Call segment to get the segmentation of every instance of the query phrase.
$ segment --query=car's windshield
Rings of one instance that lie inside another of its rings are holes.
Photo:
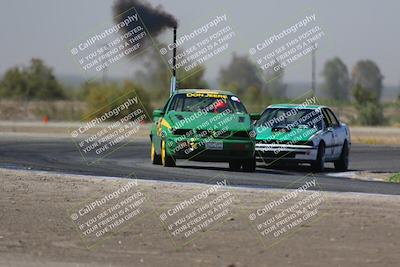
[[[234,96],[215,93],[189,93],[185,94],[177,94],[172,101],[168,111],[191,112],[200,112],[198,111],[213,113],[220,113],[224,112],[229,113],[247,113],[247,112],[244,106],[241,102],[238,97]]]
[[[302,128],[311,128],[322,129],[322,121],[323,117],[320,109],[311,109],[289,108],[267,108],[263,113],[260,118],[257,122],[256,126],[259,127],[274,128],[279,127]]]

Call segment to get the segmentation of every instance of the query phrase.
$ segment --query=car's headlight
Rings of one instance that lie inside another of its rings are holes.
[[[314,144],[312,140],[310,140],[306,142],[306,145],[310,146],[314,146]]]

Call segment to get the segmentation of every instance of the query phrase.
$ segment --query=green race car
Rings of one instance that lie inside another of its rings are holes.
[[[257,115],[249,115],[238,97],[227,91],[186,89],[174,92],[161,110],[153,110],[153,124],[150,135],[151,145],[151,159],[153,164],[161,164],[167,167],[175,166],[177,159],[213,162],[228,162],[230,169],[254,172],[256,167],[255,154],[255,134],[252,121]]]

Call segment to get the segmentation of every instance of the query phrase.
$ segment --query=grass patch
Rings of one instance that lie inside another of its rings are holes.
[[[396,183],[400,183],[400,173],[395,174],[391,175],[388,179],[389,182]]]

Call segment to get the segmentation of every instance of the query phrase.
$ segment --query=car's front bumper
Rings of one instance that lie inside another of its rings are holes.
[[[177,159],[187,159],[201,161],[205,161],[226,162],[232,160],[239,160],[248,159],[254,157],[255,149],[254,141],[249,139],[214,139],[210,140],[202,139],[194,141],[189,139],[182,140],[181,138],[167,138],[167,146],[168,154]]]
[[[256,153],[256,158],[269,162],[282,160],[283,161],[304,162],[308,163],[316,160],[318,151],[317,148],[309,145],[300,145],[278,144],[269,144],[257,143],[255,147]]]

